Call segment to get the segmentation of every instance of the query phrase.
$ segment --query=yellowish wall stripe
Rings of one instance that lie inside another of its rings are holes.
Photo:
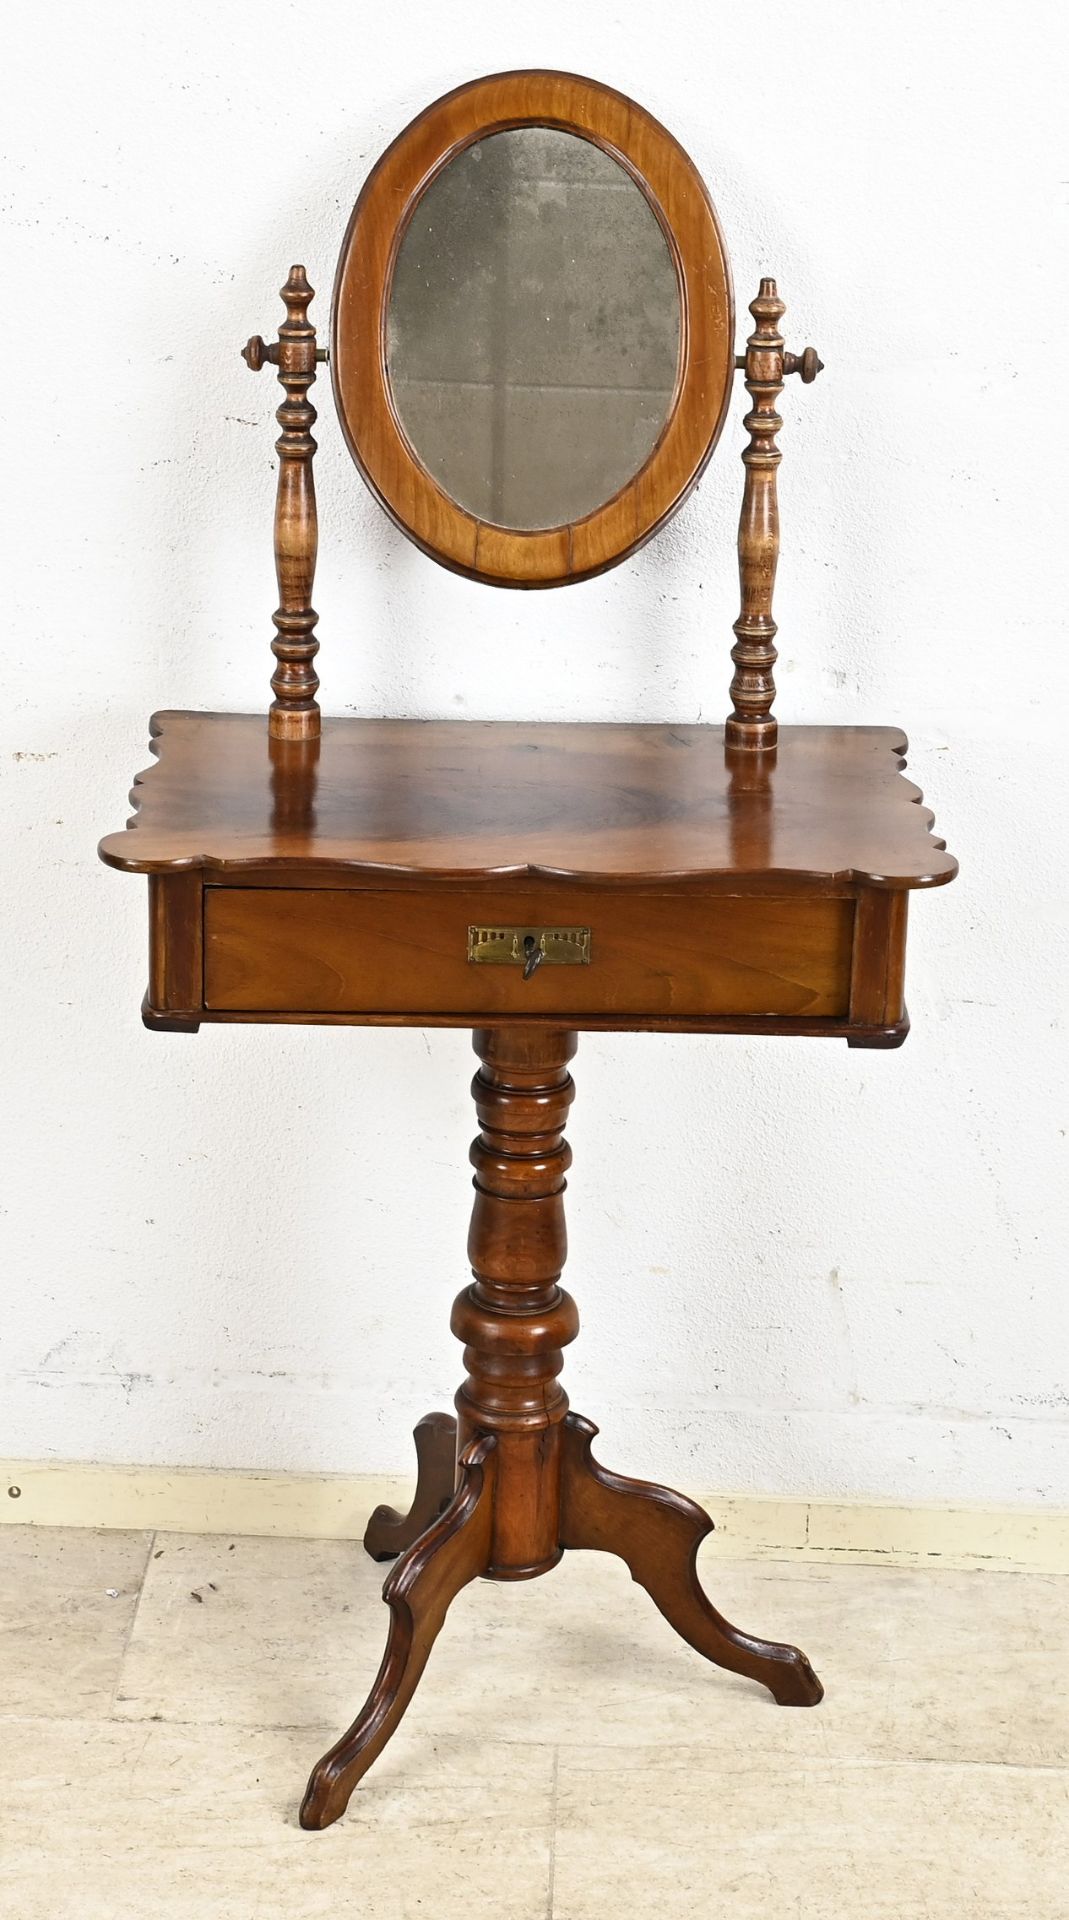
[[[1,1472],[0,1522],[52,1526],[95,1527],[316,1538],[359,1538],[371,1509],[382,1500],[406,1507],[412,1484],[379,1476],[261,1473],[57,1463],[8,1462]],[[841,1503],[711,1494],[700,1498],[717,1523],[710,1549],[724,1557],[1069,1572],[1069,1512],[1012,1508],[902,1506],[883,1503]]]

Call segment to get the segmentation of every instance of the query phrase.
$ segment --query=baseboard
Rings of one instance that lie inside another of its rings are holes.
[[[0,1522],[49,1526],[94,1527],[338,1539],[359,1538],[371,1509],[381,1501],[406,1507],[412,1482],[369,1475],[313,1475],[57,1463],[7,1462],[1,1471]],[[1069,1512],[1028,1509],[817,1501],[712,1494],[697,1495],[716,1521],[710,1550],[727,1558],[768,1558],[782,1561],[885,1564],[1015,1571],[1069,1572]]]

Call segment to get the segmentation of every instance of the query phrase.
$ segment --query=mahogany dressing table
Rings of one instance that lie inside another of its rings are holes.
[[[774,716],[777,402],[786,376],[816,377],[817,354],[785,352],[776,282],[762,280],[744,353],[736,360],[731,282],[721,231],[704,185],[676,141],[635,103],[587,79],[539,70],[478,80],[429,107],[385,152],[361,192],[340,253],[328,356],[340,421],[357,466],[388,514],[435,561],[495,586],[549,588],[580,580],[626,559],[683,503],[718,440],[737,368],[749,394],[731,713],[724,725],[505,724],[320,718],[312,594],[317,541],[310,390],[320,360],[304,268],[290,270],[278,342],[249,341],[248,366],[276,365],[282,386],[275,547],[279,592],[270,714],[162,713],[152,720],[154,765],[134,783],[135,818],[100,845],[105,862],[149,877],[149,1027],[189,1033],[213,1021],[471,1026],[478,1058],[470,1283],[451,1315],[467,1369],[453,1415],[431,1413],[415,1430],[419,1480],[409,1515],[378,1509],[364,1539],[373,1558],[391,1560],[387,1649],[365,1707],[311,1775],[300,1816],[308,1828],[332,1823],[404,1714],[453,1596],[473,1578],[531,1579],[576,1547],[617,1553],[678,1633],[712,1662],[761,1682],[781,1705],[816,1705],[823,1690],[804,1653],[733,1628],[705,1598],[694,1565],[711,1520],[682,1495],[607,1471],[591,1455],[594,1427],[570,1409],[557,1377],[579,1321],[562,1286],[569,1064],[580,1029],[837,1036],[858,1047],[898,1047],[908,1034],[903,988],[908,894],[949,881],[957,870],[902,769],[905,739],[894,727],[778,727]]]

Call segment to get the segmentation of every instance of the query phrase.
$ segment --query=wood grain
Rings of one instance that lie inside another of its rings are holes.
[[[413,1433],[417,1460],[417,1486],[409,1511],[403,1515],[385,1504],[374,1509],[365,1530],[363,1545],[370,1557],[377,1561],[392,1559],[410,1547],[447,1506],[455,1490],[457,1471],[457,1422],[455,1416],[435,1411],[419,1421]]]
[[[148,1000],[157,1016],[180,1026],[197,1017],[203,1002],[203,909],[200,876],[195,869],[181,874],[149,877],[149,977]]]
[[[300,1811],[300,1824],[307,1829],[322,1829],[333,1823],[344,1811],[354,1787],[390,1739],[411,1700],[451,1602],[463,1588],[487,1569],[493,1513],[494,1438],[484,1434],[467,1446],[459,1457],[457,1488],[448,1507],[397,1561],[384,1583],[383,1596],[391,1611],[388,1638],[380,1669],[364,1707],[347,1732],[313,1768]]]
[[[665,1487],[611,1473],[593,1459],[590,1448],[598,1429],[578,1415],[569,1414],[564,1435],[560,1540],[565,1548],[609,1551],[623,1559],[636,1583],[644,1588],[676,1632],[713,1664],[756,1680],[770,1689],[778,1705],[814,1706],[823,1698],[823,1688],[807,1657],[794,1646],[761,1640],[734,1627],[711,1604],[700,1585],[696,1563],[698,1549],[714,1524],[696,1502]]]
[[[277,664],[271,683],[275,698],[270,710],[270,733],[281,740],[310,740],[320,732],[320,710],[315,697],[320,683],[313,664],[319,645],[314,633],[319,618],[311,602],[318,546],[318,526],[313,467],[317,445],[311,431],[317,416],[308,394],[317,374],[316,328],[308,321],[308,308],[315,295],[303,265],[293,265],[280,293],[287,312],[276,344],[268,347],[258,335],[248,342],[242,355],[253,372],[268,362],[276,365],[285,396],[275,415],[282,432],[275,444],[279,460],[274,527],[274,552],[280,603],[273,617],[276,633],[272,646]]]
[[[606,1551],[619,1555],[674,1629],[710,1662],[762,1682],[781,1705],[816,1705],[823,1687],[803,1653],[788,1645],[759,1639],[734,1627],[711,1604],[697,1579],[696,1552],[713,1524],[695,1503],[664,1487],[611,1474],[592,1458],[593,1425],[571,1412],[559,1380],[566,1348],[579,1331],[576,1304],[559,1283],[568,1249],[563,1199],[572,1154],[563,1134],[575,1090],[569,1069],[577,1038],[566,1029],[505,1026],[473,1033],[480,1066],[472,1085],[480,1129],[471,1149],[475,1194],[468,1245],[473,1280],[455,1299],[450,1327],[463,1344],[466,1375],[457,1395],[457,1488],[440,1515],[436,1510],[447,1487],[453,1424],[440,1414],[421,1423],[420,1482],[410,1517],[381,1511],[372,1518],[367,1543],[372,1553],[406,1548],[382,1590],[391,1614],[386,1653],[367,1700],[349,1730],[313,1769],[300,1815],[304,1827],[325,1828],[343,1813],[354,1787],[390,1738],[410,1700],[452,1598],[474,1577],[523,1581],[551,1571],[568,1548]],[[428,1514],[426,1531],[411,1539],[417,1512]]]
[[[205,1008],[232,1009],[338,1012],[450,1013],[475,1019],[521,1013],[566,1016],[590,1013],[635,1017],[740,1014],[844,1018],[848,1010],[855,905],[851,898],[703,897],[628,892],[623,901],[614,893],[540,888],[518,893],[503,885],[491,898],[462,892],[423,895],[358,890],[208,887],[205,894]],[[566,916],[591,928],[591,963],[582,967],[543,965],[527,980],[520,968],[478,965],[467,958],[469,925],[484,916],[504,924],[559,925]]]
[[[579,1318],[573,1299],[559,1284],[567,1250],[563,1195],[572,1154],[563,1134],[575,1090],[568,1066],[576,1051],[576,1034],[550,1027],[535,1031],[505,1027],[475,1031],[472,1042],[481,1064],[471,1084],[480,1130],[470,1149],[475,1194],[467,1246],[473,1279],[454,1301],[450,1329],[463,1342],[466,1376],[455,1399],[460,1444],[490,1431],[497,1442],[492,1548],[488,1577],[505,1580],[525,1580],[551,1568],[560,1559],[560,1433],[569,1402],[559,1383],[564,1348],[577,1336]]]
[[[688,156],[663,126],[634,102],[610,88],[573,74],[538,69],[493,75],[462,86],[428,107],[383,153],[359,196],[342,247],[333,300],[331,366],[337,408],[351,453],[371,490],[398,525],[429,555],[454,570],[496,585],[539,588],[562,585],[603,571],[639,548],[682,503],[700,475],[722,430],[734,372],[734,316],[730,272],[722,234],[706,188]],[[491,133],[530,124],[556,127],[598,144],[631,175],[652,206],[676,264],[682,312],[680,360],[675,396],[657,444],[638,474],[599,509],[568,525],[536,532],[518,532],[481,521],[452,501],[420,463],[401,427],[390,392],[384,336],[393,270],[403,234],[422,192],[458,152]]]
[[[314,881],[316,870],[341,869],[385,887],[480,882],[491,888],[507,877],[619,885],[680,884],[730,892],[855,883],[893,889],[944,885],[957,871],[915,786],[900,776],[906,737],[896,728],[783,727],[775,756],[726,752],[721,728],[700,726],[547,724],[327,719],[314,757],[297,742],[272,741],[261,716],[171,712],[154,717],[154,765],[137,778],[132,796],[137,811],[129,829],[105,837],[99,850],[104,861],[129,872],[166,873],[197,866],[234,882],[244,872],[283,873],[286,886]]]
[[[733,628],[736,638],[731,657],[736,667],[730,689],[734,709],[725,723],[725,742],[734,749],[769,751],[776,746],[778,724],[770,711],[775,698],[776,626],[772,608],[780,542],[777,472],[782,456],[776,441],[783,424],[776,408],[786,374],[798,374],[803,384],[810,385],[824,366],[814,348],[806,347],[801,354],[785,352],[779,322],[786,309],[773,278],[765,277],[749,309],[756,325],[737,364],[743,368],[751,406],[744,423],[750,437],[742,456],[746,474],[738,534],[741,609]]]
[[[777,325],[785,310],[774,280],[765,278],[750,308],[755,324],[744,355],[745,382],[752,404],[743,422],[750,437],[742,456],[746,476],[738,533],[741,609],[734,626],[736,639],[731,655],[735,668],[730,689],[733,707],[724,729],[728,745],[738,748],[770,748],[776,744],[777,724],[770,711],[775,697],[776,625],[771,610],[779,550],[777,472],[782,456],[775,440],[783,425],[776,406],[783,387],[784,342]]]

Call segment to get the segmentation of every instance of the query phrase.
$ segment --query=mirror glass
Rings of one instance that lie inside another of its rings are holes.
[[[672,405],[679,361],[681,312],[676,270],[662,228],[644,195],[627,172],[594,143],[556,128],[529,126],[489,135],[447,164],[419,201],[398,251],[387,315],[388,377],[398,418],[420,460],[451,499],[477,517],[516,530],[538,530],[579,519],[600,507],[636,474],[656,446]]]

